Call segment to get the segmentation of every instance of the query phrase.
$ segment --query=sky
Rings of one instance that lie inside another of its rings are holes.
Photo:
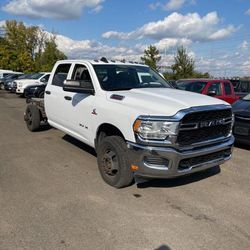
[[[110,59],[139,61],[145,49],[151,44],[156,46],[159,50],[162,58],[160,62],[161,66],[169,66],[173,64],[176,51],[178,46],[182,45],[187,48],[188,54],[194,58],[196,69],[202,72],[208,72],[215,76],[226,77],[250,75],[250,0],[128,0],[124,1],[120,0],[0,0],[0,26],[4,26],[5,20],[14,20],[22,21],[27,25],[39,25],[46,31],[56,33],[58,46],[69,58],[96,59],[104,56]]]

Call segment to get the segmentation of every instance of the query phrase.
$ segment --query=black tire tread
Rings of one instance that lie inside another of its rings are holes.
[[[97,157],[99,170],[102,177],[105,182],[110,185],[117,188],[121,188],[129,186],[132,183],[133,179],[133,174],[130,168],[129,153],[128,149],[124,140],[124,139],[119,136],[107,136],[102,140],[98,146],[97,151]],[[100,166],[100,156],[101,152],[103,149],[107,144],[112,145],[115,149],[117,153],[119,160],[119,168],[120,166],[119,176],[118,180],[115,182],[110,182],[109,179],[105,178],[105,173],[102,172]]]
[[[40,127],[41,118],[39,109],[33,104],[29,104],[26,109],[26,113],[30,110],[32,114],[32,123],[30,126],[26,121],[27,127],[31,132],[33,132],[37,131],[41,128]]]

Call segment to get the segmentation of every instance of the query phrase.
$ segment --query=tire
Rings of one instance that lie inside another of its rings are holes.
[[[34,105],[33,104],[29,104],[26,109],[26,123],[27,127],[31,132],[38,131],[40,127],[41,118],[40,116],[40,112],[38,108]]]
[[[108,184],[114,187],[118,188],[122,188],[130,185],[133,180],[133,176],[132,172],[130,168],[129,153],[125,141],[121,137],[117,136],[108,136],[103,139],[100,143],[97,148],[97,155],[98,167],[101,175],[104,181]]]
[[[44,90],[43,92],[39,93],[39,98],[44,98]]]
[[[3,90],[5,89],[4,84],[2,82],[0,85],[0,89]]]
[[[26,98],[26,102],[28,105],[31,101],[31,99],[30,98]]]

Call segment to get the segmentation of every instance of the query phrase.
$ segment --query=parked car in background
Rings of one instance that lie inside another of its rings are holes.
[[[7,76],[9,74],[14,72],[11,70],[6,70],[0,69],[0,79],[1,79]]]
[[[22,73],[11,73],[9,74],[2,80],[0,84],[0,88],[3,89],[8,90],[9,88],[7,87],[11,84],[10,83],[17,79],[24,74]]]
[[[33,75],[28,79],[19,80],[17,83],[16,88],[16,94],[23,96],[24,94],[24,90],[29,86],[42,84],[47,83],[50,75],[50,73],[44,72],[40,72],[42,73],[37,73]]]
[[[235,136],[237,142],[238,142],[250,145],[250,94],[247,95],[240,100],[239,100],[232,105],[233,110],[235,117],[235,122],[233,132]]]
[[[237,96],[242,97],[243,97],[250,93],[250,80],[240,80],[238,84],[236,85],[234,89],[235,89],[235,92]]]
[[[0,79],[0,89],[3,89],[1,90],[5,89],[5,86],[6,82],[8,82],[18,78],[19,76],[23,74],[24,73],[18,72],[13,72],[4,74],[3,73],[4,77]]]
[[[240,98],[234,93],[234,88],[231,82],[227,80],[206,79],[184,79],[182,80],[178,80],[176,83],[176,87],[177,89],[189,91],[202,94],[208,95],[225,101],[231,104],[238,100]]]
[[[27,99],[27,103],[29,102],[30,98],[34,97],[39,98],[44,98],[44,94],[47,83],[45,84],[35,85],[29,86],[25,89],[24,93],[24,97],[28,98]]]
[[[35,75],[33,74],[24,74],[20,76],[19,75],[18,79],[17,79],[13,81],[8,84],[8,90],[12,93],[16,93],[16,88],[18,81],[20,81],[24,79],[30,79],[32,75]]]

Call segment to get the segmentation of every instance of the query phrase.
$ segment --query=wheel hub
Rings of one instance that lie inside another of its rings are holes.
[[[106,152],[104,154],[102,161],[102,167],[105,173],[106,174],[110,176],[115,176],[117,174],[118,170],[118,166],[116,153],[113,151],[109,149],[110,150],[106,150]]]

